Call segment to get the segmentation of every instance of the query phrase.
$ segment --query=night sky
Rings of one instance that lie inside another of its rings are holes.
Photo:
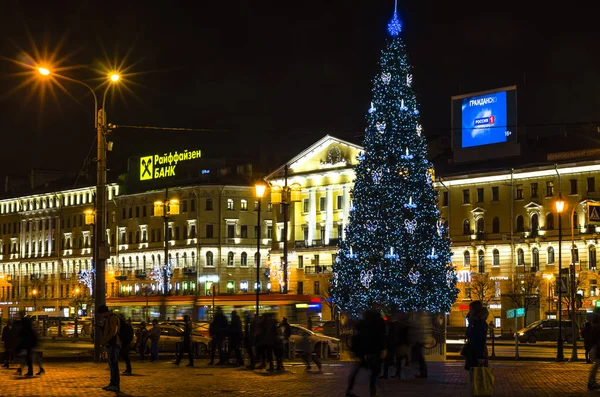
[[[63,67],[76,66],[61,73],[98,86],[102,76],[96,71],[115,60],[127,67],[126,89],[108,100],[109,122],[119,125],[182,127],[213,130],[185,132],[120,129],[114,130],[115,152],[112,167],[124,168],[126,156],[185,146],[203,148],[205,156],[255,156],[264,167],[272,169],[327,133],[359,143],[370,98],[370,88],[394,6],[393,0],[352,1],[180,1],[158,2],[124,1],[1,1],[0,5],[0,132],[2,140],[0,175],[23,173],[32,168],[78,171],[93,143],[93,100],[82,86],[64,83],[71,96],[55,87],[54,95],[29,85],[14,91],[27,77],[24,66],[9,60],[26,61],[24,54],[55,53]],[[459,2],[414,0],[399,1],[398,9],[414,75],[414,86],[420,103],[423,128],[430,141],[450,134],[450,96],[511,85],[519,85],[519,124],[554,127],[572,123],[590,128],[600,119],[600,30],[597,10],[580,3],[574,10],[569,2],[556,9],[546,2],[534,7],[527,2]]]

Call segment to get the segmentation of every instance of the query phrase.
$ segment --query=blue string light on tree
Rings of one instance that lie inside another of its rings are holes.
[[[442,237],[444,229],[444,223],[440,220],[439,219],[436,223],[436,227],[438,236]]]
[[[373,278],[373,271],[370,269],[366,271],[365,270],[361,270],[360,275],[360,281],[363,286],[368,289],[370,288],[370,284]]]
[[[371,232],[373,232],[377,229],[378,225],[378,223],[375,219],[375,221],[367,220],[366,225],[367,230]]]
[[[421,124],[417,124],[416,127],[416,131],[418,136],[420,137],[422,133],[422,128]]]
[[[149,276],[150,279],[156,282],[158,289],[164,289],[165,283],[165,273],[166,275],[166,284],[169,285],[172,274],[172,267],[169,263],[166,266],[166,272],[165,269],[165,265],[158,265],[154,267]]]
[[[412,284],[417,284],[419,281],[420,276],[420,272],[418,270],[416,271],[414,270],[414,266],[409,272],[408,275],[409,279]]]
[[[409,197],[409,202],[404,204],[404,207],[410,209],[414,209],[418,206],[414,203],[413,204],[412,196]]]
[[[406,229],[409,234],[413,234],[417,226],[417,222],[415,219],[411,220],[406,219],[404,223]]]
[[[371,105],[369,109],[368,108],[368,113],[371,114],[376,111],[376,107],[375,109],[373,102],[371,102]]]
[[[394,253],[394,248],[392,247],[390,247],[389,253],[385,254],[384,258],[385,257],[387,259],[393,260],[398,258],[398,255]]]
[[[89,287],[90,295],[93,295],[93,286],[94,284],[95,270],[93,269],[89,270],[83,270],[79,272],[78,277],[78,282],[84,284],[88,289]]]
[[[431,252],[431,254],[427,255],[427,258],[433,260],[438,259],[439,256],[435,253],[435,248],[432,247]]]
[[[380,183],[382,177],[381,173],[377,171],[373,171],[372,174],[374,183],[377,185]]]
[[[395,7],[392,20],[389,22],[388,27],[388,32],[389,32],[391,36],[398,36],[402,29],[402,26],[397,13],[397,2],[395,2]]]
[[[408,87],[411,87],[412,85],[413,80],[413,76],[412,74],[408,74],[406,80],[407,78],[406,83]]]
[[[407,160],[412,160],[414,157],[410,152],[408,148],[409,147],[407,147],[404,154],[400,156],[402,159]]]
[[[381,122],[377,122],[376,124],[376,128],[379,133],[381,134],[385,132],[386,124],[385,122],[379,123]]]
[[[382,81],[385,85],[388,85],[390,83],[391,79],[391,73],[387,72],[388,73],[382,73],[381,77]]]

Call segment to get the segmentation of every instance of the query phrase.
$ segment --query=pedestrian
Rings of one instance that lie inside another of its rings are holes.
[[[309,332],[303,332],[302,337],[300,341],[299,346],[302,352],[303,361],[305,364],[306,370],[307,372],[311,370],[311,359],[317,365],[318,369],[318,373],[322,373],[322,364],[316,353],[314,351],[314,343],[311,338]]]
[[[142,321],[139,327],[136,331],[135,335],[136,339],[135,344],[135,348],[138,353],[140,357],[140,361],[145,361],[145,357],[149,332],[146,328],[146,322]]]
[[[468,370],[473,367],[483,366],[487,366],[487,350],[486,341],[488,329],[487,320],[489,313],[481,301],[477,300],[470,303],[469,307],[469,311],[467,315],[468,325],[466,333],[466,342],[468,346],[465,353],[465,369]]]
[[[242,324],[241,319],[235,310],[232,311],[231,320],[228,330],[229,351],[233,352],[235,361],[235,366],[243,366],[244,362],[241,353],[241,347],[243,334],[242,329]]]
[[[387,316],[387,321],[385,321],[386,327],[385,344],[385,348],[386,352],[385,357],[383,361],[383,373],[379,378],[385,379],[389,379],[389,367],[395,364],[395,354],[397,342],[396,343],[397,329],[397,323],[390,313]]]
[[[3,368],[9,368],[11,362],[14,362],[15,358],[15,350],[17,343],[17,339],[16,330],[13,325],[13,320],[9,319],[6,324],[2,330],[2,340],[4,343],[4,350],[5,348],[4,357],[4,363]]]
[[[192,324],[189,315],[184,315],[183,319],[185,324],[184,326],[182,340],[180,343],[180,348],[177,355],[177,358],[174,364],[179,365],[184,353],[188,353],[189,363],[185,366],[190,367],[194,367],[194,361],[192,345]]]
[[[346,397],[357,397],[353,392],[353,388],[356,378],[361,367],[367,368],[371,370],[369,384],[370,392],[370,396],[376,396],[376,382],[380,371],[381,363],[381,356],[385,346],[385,325],[384,321],[379,313],[373,310],[368,310],[363,313],[363,317],[358,323],[355,329],[351,344],[353,352],[358,359],[355,363],[349,375],[346,393]]]
[[[245,318],[245,336],[244,343],[245,349],[249,357],[250,364],[246,367],[249,369],[254,370],[257,362],[258,354],[256,347],[257,323],[258,317],[255,313],[252,319],[247,311]]]
[[[161,329],[158,324],[158,320],[156,318],[152,320],[152,327],[149,332],[149,336],[151,343],[151,362],[158,361],[158,354],[159,352],[158,345],[161,335]]]
[[[308,328],[311,332],[313,329],[313,321],[311,317],[309,315],[307,323],[307,330]]]
[[[105,305],[100,305],[97,310],[97,313],[103,317],[103,338],[102,345],[105,346],[108,352],[108,363],[110,370],[110,382],[108,386],[103,387],[104,390],[109,391],[120,392],[120,377],[118,360],[119,358],[121,347],[121,341],[119,337],[119,332],[120,320],[118,316]]]
[[[257,344],[261,357],[261,364],[257,369],[262,369],[266,368],[267,360],[269,365],[268,371],[274,371],[275,369],[273,362],[273,355],[277,337],[277,323],[271,313],[265,313],[262,317],[259,327],[257,338]]]
[[[276,363],[276,371],[283,371],[284,369],[283,363],[284,351],[284,347],[285,343],[284,340],[284,336],[285,328],[280,324],[276,324],[276,335],[274,347],[274,352]]]
[[[399,313],[396,331],[396,349],[395,354],[396,370],[394,378],[401,378],[401,369],[403,361],[406,367],[408,367],[410,363],[410,337],[409,339],[410,332],[408,319],[406,313]]]
[[[209,333],[212,339],[211,348],[211,357],[209,365],[215,364],[214,363],[215,352],[218,352],[219,360],[216,365],[226,365],[225,339],[227,335],[228,322],[223,312],[221,307],[217,307],[213,319],[209,328]]]
[[[121,347],[119,356],[124,360],[126,367],[122,374],[125,375],[131,375],[132,373],[131,359],[130,358],[131,350],[135,348],[135,346],[131,340],[128,344],[125,340],[121,340]],[[119,313],[114,315],[120,317],[120,321],[126,322],[125,320]],[[126,321],[128,322],[130,326],[130,319]],[[119,332],[121,331],[119,328]]]
[[[283,338],[284,346],[283,344],[284,352],[284,357],[288,360],[292,358],[290,354],[290,343],[291,331],[291,327],[288,321],[287,317],[283,317],[280,327],[283,327]]]
[[[24,355],[24,362],[21,362],[20,368],[17,369],[16,374],[21,375],[23,366],[27,365],[27,371],[24,375],[29,377],[34,375],[33,370],[33,363],[34,357],[39,367],[39,372],[35,375],[41,375],[45,372],[40,360],[38,360],[35,350],[38,345],[38,338],[37,334],[33,328],[32,320],[28,316],[21,319],[21,327],[18,333],[19,340],[16,350],[19,354]]]
[[[414,378],[428,378],[428,369],[424,354],[424,348],[426,337],[425,332],[425,328],[423,325],[423,321],[425,321],[426,317],[424,313],[412,313],[412,316],[409,320],[409,342],[411,345],[410,349],[411,361],[418,364],[419,368],[419,373]]]
[[[593,325],[591,321],[587,319],[584,325],[582,332],[582,336],[584,343],[585,359],[585,363],[588,364],[592,363],[592,360],[590,358],[590,352],[594,345],[593,334]]]
[[[591,328],[591,337],[593,346],[590,352],[590,358],[593,363],[588,379],[588,383],[587,387],[589,391],[600,390],[600,385],[596,381],[596,375],[600,366],[600,356],[599,352],[600,346],[600,316],[597,311],[590,316]]]

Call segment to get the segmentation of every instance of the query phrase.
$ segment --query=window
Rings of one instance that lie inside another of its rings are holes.
[[[315,295],[319,295],[320,293],[320,282],[318,281],[314,281],[314,293]]]
[[[272,226],[268,225],[270,226],[267,226],[267,239],[272,239]]]
[[[572,258],[572,262],[576,264],[577,263],[579,263],[578,248],[574,247],[576,248],[572,248],[571,252]]]
[[[547,183],[546,181],[546,197],[549,197],[554,195],[554,184],[552,181],[548,181]]]
[[[596,270],[596,249],[594,246],[590,246],[588,251],[588,255],[589,269],[594,270]]]
[[[213,209],[213,203],[212,199],[206,199],[205,208],[206,211],[212,211]]]
[[[227,266],[229,267],[233,267],[234,265],[234,253],[230,251],[229,253],[228,251],[227,262]]]
[[[304,213],[308,213],[309,211],[309,199],[304,199],[303,202],[303,211]]]
[[[517,186],[516,184],[516,194],[515,199],[518,200],[522,200],[523,198],[523,186],[522,184],[518,184]]]
[[[485,257],[484,252],[483,250],[479,250],[478,253],[478,273],[485,273]]]
[[[326,197],[320,197],[319,202],[319,210],[322,211],[326,211]]]
[[[232,199],[227,199],[227,210],[234,210],[234,200]]]
[[[337,209],[343,209],[343,195],[338,195],[337,198]]]
[[[246,252],[242,252],[240,259],[240,266],[244,267],[248,266],[247,259],[247,254]]]
[[[130,218],[130,220],[133,216],[133,207],[129,207],[128,212],[128,218]]]
[[[499,219],[498,217],[494,217],[492,223],[492,233],[493,233],[497,234],[501,232],[500,231]]]
[[[140,230],[136,231],[135,238],[135,242],[138,243],[140,242],[140,231],[138,231]]]
[[[499,201],[499,188],[497,187],[492,187],[492,201],[497,202],[495,201]]]
[[[247,293],[248,291],[248,282],[247,280],[244,280],[240,281],[240,291],[244,293]]]
[[[470,202],[470,191],[468,189],[464,189],[466,190],[463,190],[463,204],[469,204]]]
[[[498,248],[493,250],[492,261],[492,266],[495,267],[499,267],[500,265],[500,257]]]
[[[484,219],[485,218],[481,217],[477,219],[477,233],[483,233],[484,231]]]
[[[196,210],[196,206],[195,199],[191,199],[190,202],[190,210],[193,212],[197,211]]]
[[[587,191],[588,193],[592,193],[595,192],[595,177],[590,177],[588,178],[587,179]]]
[[[538,214],[534,213],[531,217],[531,235],[535,237],[538,235],[539,227],[539,219]]]
[[[590,280],[589,283],[590,296],[598,296],[597,284],[597,280]]]
[[[576,180],[570,180],[570,194],[573,195],[577,195],[578,193],[578,181]]]
[[[519,248],[518,250],[517,248],[517,265],[519,266],[523,266],[524,264],[524,253],[523,249]]]
[[[578,216],[577,212],[574,212],[573,215],[572,224],[574,228],[578,228],[579,227]]]
[[[213,253],[210,251],[209,250],[206,254],[206,266],[211,267],[215,266],[214,265],[213,258]]]
[[[549,247],[547,251],[547,264],[551,265],[555,263],[555,256],[554,249],[553,247]]]
[[[442,194],[442,206],[448,206],[449,199],[449,195],[447,191],[444,191]]]
[[[301,255],[297,257],[298,261],[298,269],[303,269],[303,263],[304,257],[305,256]]]
[[[533,198],[537,198],[538,196],[538,183],[531,183],[530,185],[531,193],[531,197]]]
[[[468,251],[464,251],[463,256],[463,267],[470,267],[470,252]]]
[[[180,227],[179,226],[175,226],[175,234],[174,238],[175,240],[179,240],[180,231]]]
[[[297,294],[302,295],[303,293],[303,283],[302,281],[298,281],[297,284]]]
[[[228,280],[226,285],[227,291],[228,294],[232,294],[235,293],[235,281],[231,280]]]
[[[190,230],[190,238],[196,238],[196,225],[191,225]]]
[[[531,270],[532,272],[536,272],[539,271],[539,252],[538,248],[534,248],[532,251],[532,259]]]
[[[126,208],[122,208],[122,219],[126,219]]]
[[[553,230],[554,228],[554,217],[553,213],[548,213],[546,217],[546,230]]]
[[[516,221],[516,232],[524,232],[524,219],[522,215],[518,215]]]
[[[463,235],[469,235],[471,234],[470,223],[468,219],[465,219],[463,222]]]
[[[248,201],[246,199],[242,199],[240,205],[240,209],[243,211],[247,211],[248,209]]]
[[[186,226],[184,226],[182,230],[183,232],[183,240],[188,239],[188,227]]]
[[[140,214],[140,208],[141,207],[137,206],[135,208],[135,217],[138,218],[139,218]]]
[[[228,225],[227,226],[227,238],[235,238],[235,225],[230,224]]]
[[[478,188],[477,191],[477,202],[481,203],[482,202],[484,201],[484,189],[482,188]]]
[[[181,211],[182,213],[186,213],[188,210],[187,200],[182,200],[181,203]]]
[[[338,224],[337,227],[337,238],[341,240],[343,237],[343,224]]]
[[[272,203],[270,200],[267,204],[267,212],[272,212]]]
[[[244,226],[241,226],[241,238],[248,238],[248,227],[246,225],[242,225]]]
[[[127,241],[129,244],[133,243],[133,233],[134,232],[130,231],[129,230],[127,238],[128,237]]]
[[[206,238],[213,238],[213,225],[211,224],[207,224],[206,227]]]
[[[501,284],[499,281],[495,281],[494,284],[494,297],[496,298],[500,298],[501,296]]]

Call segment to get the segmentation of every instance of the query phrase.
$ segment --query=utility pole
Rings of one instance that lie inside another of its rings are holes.
[[[99,325],[101,320],[97,313],[98,307],[106,304],[105,278],[105,262],[108,256],[105,244],[106,199],[106,139],[105,135],[106,119],[106,114],[103,108],[98,111],[97,132],[97,167],[96,200],[95,247],[94,251],[96,255],[94,264],[95,268],[95,316],[95,324]],[[100,361],[102,341],[103,335],[99,328],[94,331],[95,339],[94,357],[96,362]]]
[[[288,291],[288,243],[287,239],[288,233],[288,217],[290,193],[288,189],[288,166],[289,165],[285,164],[284,169],[284,185],[282,201],[283,211],[283,278],[283,286],[282,293],[287,295]]]

